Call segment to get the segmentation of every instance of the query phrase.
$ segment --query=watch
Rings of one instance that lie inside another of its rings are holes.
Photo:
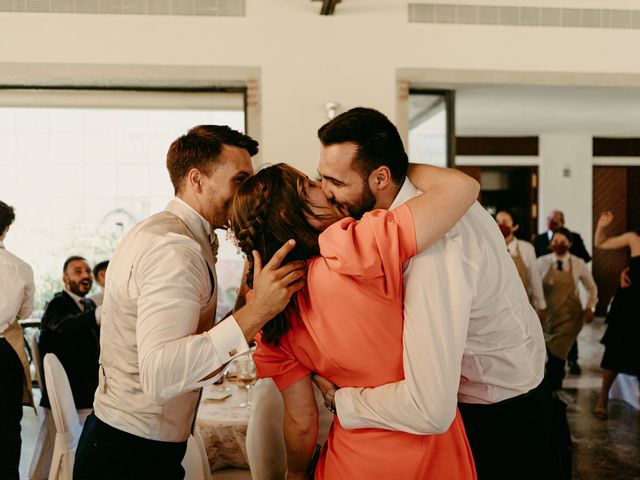
[[[331,388],[326,394],[324,400],[324,404],[327,409],[333,414],[336,415],[337,413],[335,406],[333,404],[334,397],[336,392],[336,388]]]

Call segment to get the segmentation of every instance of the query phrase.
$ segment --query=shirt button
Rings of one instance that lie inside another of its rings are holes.
[[[230,357],[232,357],[236,355],[237,354],[237,350],[236,348],[232,348],[228,353]]]

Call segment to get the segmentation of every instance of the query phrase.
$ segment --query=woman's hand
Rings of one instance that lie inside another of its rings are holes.
[[[610,211],[604,211],[606,212],[602,212],[598,220],[597,224],[597,228],[604,228],[608,226],[612,223],[614,216],[612,212]]]
[[[589,308],[587,308],[583,310],[583,322],[584,324],[588,324],[592,323],[594,319],[594,315],[593,311]]]

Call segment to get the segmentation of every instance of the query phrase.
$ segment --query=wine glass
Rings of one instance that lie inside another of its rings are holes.
[[[244,357],[240,357],[236,359],[236,381],[240,387],[245,389],[245,401],[239,405],[248,408],[251,406],[251,402],[249,393],[251,389],[256,382],[257,378],[255,365],[251,357],[246,356]]]

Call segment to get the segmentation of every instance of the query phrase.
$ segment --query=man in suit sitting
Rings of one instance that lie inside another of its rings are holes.
[[[563,212],[556,210],[552,210],[547,218],[547,224],[548,230],[535,236],[533,242],[537,258],[547,254],[551,253],[549,246],[553,231],[557,228],[561,227],[565,227],[565,220]],[[569,252],[574,255],[582,259],[587,263],[591,262],[591,257],[586,248],[583,240],[579,234],[572,230],[572,243]],[[580,375],[581,369],[577,362],[578,358],[577,340],[572,347],[567,359],[569,370],[571,374]]]
[[[54,353],[63,365],[69,380],[75,404],[77,409],[91,409],[98,380],[99,338],[99,323],[101,308],[96,311],[96,303],[84,297],[90,291],[93,281],[93,275],[86,260],[79,256],[71,256],[64,262],[63,273],[64,290],[57,293],[47,305],[41,321],[41,330],[39,346],[42,357],[49,353]],[[40,405],[50,409],[49,397],[43,392]]]

